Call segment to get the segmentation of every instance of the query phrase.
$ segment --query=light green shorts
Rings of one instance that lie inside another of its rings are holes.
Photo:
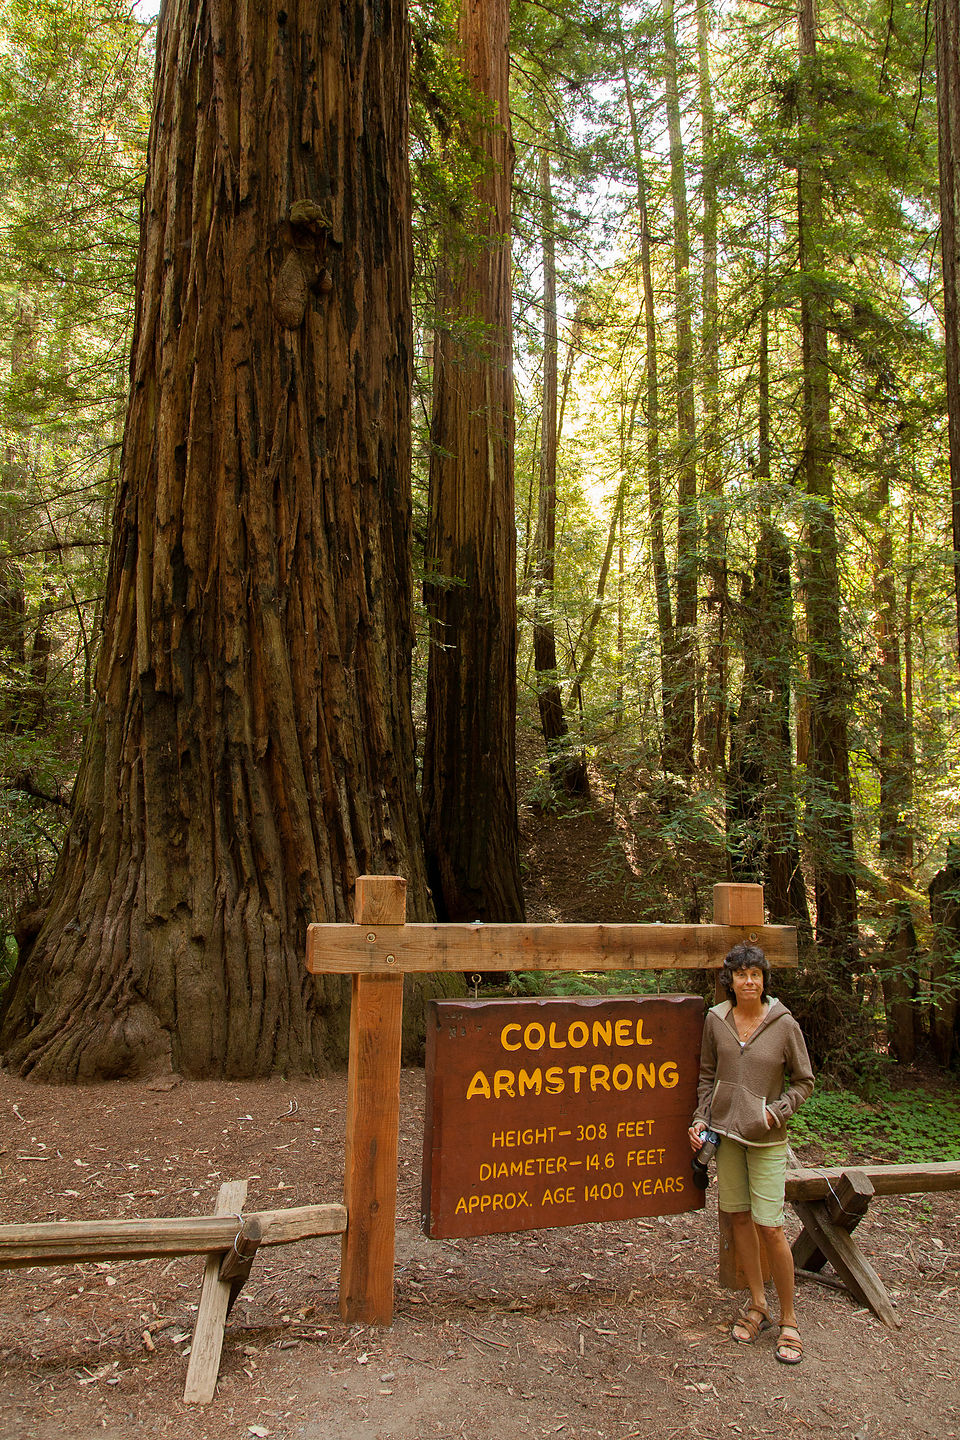
[[[719,1208],[728,1213],[750,1212],[758,1225],[775,1227],[783,1224],[787,1143],[759,1146],[746,1146],[724,1135],[718,1147],[716,1155]]]

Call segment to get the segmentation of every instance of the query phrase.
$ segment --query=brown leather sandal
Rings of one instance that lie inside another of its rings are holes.
[[[774,1356],[779,1363],[790,1365],[796,1365],[801,1363],[803,1358],[803,1346],[799,1331],[795,1325],[786,1325],[780,1324],[778,1338]],[[781,1353],[785,1351],[791,1351],[796,1353],[790,1354]]]
[[[754,1344],[761,1333],[772,1327],[772,1320],[767,1312],[756,1306],[749,1306],[733,1323],[731,1330],[731,1337],[736,1343],[745,1344]],[[736,1333],[738,1328],[747,1331],[746,1335],[740,1335]]]

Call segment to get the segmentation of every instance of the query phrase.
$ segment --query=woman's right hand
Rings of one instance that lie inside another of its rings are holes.
[[[703,1142],[703,1134],[705,1127],[702,1122],[696,1122],[688,1130],[688,1135],[693,1152],[696,1153],[702,1148]]]

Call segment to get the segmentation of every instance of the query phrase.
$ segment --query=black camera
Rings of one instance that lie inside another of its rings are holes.
[[[701,1132],[703,1144],[692,1160],[692,1176],[694,1185],[700,1189],[706,1189],[709,1184],[708,1165],[714,1157],[722,1136],[709,1129]]]

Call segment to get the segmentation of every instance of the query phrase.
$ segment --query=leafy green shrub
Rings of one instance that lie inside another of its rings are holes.
[[[960,1160],[960,1091],[953,1086],[935,1091],[924,1089],[894,1089],[883,1076],[870,1087],[869,1098],[847,1089],[818,1089],[790,1122],[790,1135],[792,1146],[818,1145],[828,1163],[845,1163],[854,1159],[884,1163],[918,1163],[945,1160]]]

